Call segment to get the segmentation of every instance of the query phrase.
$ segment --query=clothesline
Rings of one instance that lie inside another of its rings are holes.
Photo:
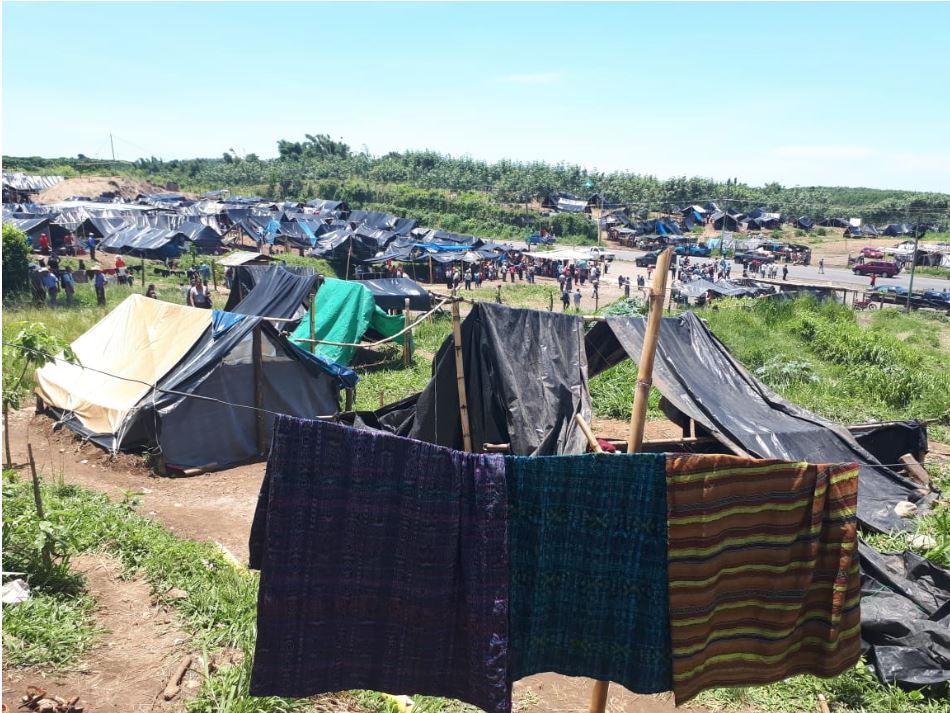
[[[368,343],[343,343],[324,340],[316,340],[304,338],[298,338],[297,341],[304,342],[310,344],[321,344],[342,347],[356,347],[369,348],[381,345],[393,341],[407,332],[413,329],[448,302],[448,300],[444,300],[429,311],[422,315],[414,322],[401,330],[395,334],[377,341]]]

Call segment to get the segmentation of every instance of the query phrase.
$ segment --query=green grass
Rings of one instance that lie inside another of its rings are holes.
[[[927,276],[948,279],[950,279],[950,268],[933,266],[918,266],[915,270],[915,275]]]
[[[54,526],[68,535],[69,553],[100,552],[118,558],[127,576],[144,576],[156,598],[173,586],[189,593],[188,598],[166,602],[176,610],[181,626],[191,634],[192,645],[203,652],[237,649],[245,654],[239,663],[222,666],[206,677],[195,698],[186,703],[188,711],[203,713],[275,713],[294,710],[354,711],[360,709],[347,693],[333,696],[347,705],[322,707],[320,699],[288,701],[274,698],[249,698],[248,690],[256,625],[257,575],[235,565],[213,544],[180,539],[154,521],[136,514],[134,498],[116,504],[103,495],[79,487],[43,484],[42,492],[47,511],[60,514]],[[43,590],[32,604],[4,608],[3,652],[5,665],[43,665],[49,667],[73,667],[94,640],[95,633],[88,616],[93,603],[74,578],[72,588]],[[32,541],[21,541],[30,531],[22,522],[33,510],[31,483],[7,472],[4,479],[4,568],[20,565],[18,561],[7,562],[6,551],[11,547],[21,553],[30,549]],[[7,526],[19,521],[14,534],[7,535]]]
[[[862,662],[856,667],[832,679],[822,679],[807,675],[796,676],[786,681],[768,686],[751,688],[726,688],[714,689],[699,695],[695,702],[714,711],[761,711],[769,713],[798,713],[817,710],[817,695],[822,692],[826,697],[831,710],[840,713],[937,713],[947,711],[946,699],[939,696],[927,698],[920,692],[905,692],[895,686],[882,686]]]

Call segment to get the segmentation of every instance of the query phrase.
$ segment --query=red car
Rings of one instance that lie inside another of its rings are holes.
[[[860,255],[867,259],[872,259],[879,260],[884,257],[884,253],[880,250],[876,248],[872,247],[865,247],[861,250]]]
[[[869,261],[853,266],[853,273],[857,275],[868,275],[875,274],[890,277],[896,276],[900,271],[897,265],[893,262],[879,261]]]

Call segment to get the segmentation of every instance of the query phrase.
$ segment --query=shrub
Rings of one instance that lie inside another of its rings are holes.
[[[2,295],[4,300],[28,293],[29,289],[29,264],[30,248],[24,233],[11,225],[3,225],[2,232]]]
[[[817,236],[823,237],[827,235],[827,232],[825,228],[821,227],[820,227],[815,230]]]

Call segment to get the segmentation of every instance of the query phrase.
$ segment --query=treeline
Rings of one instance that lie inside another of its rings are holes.
[[[555,191],[566,191],[585,198],[594,193],[638,209],[660,212],[698,202],[716,201],[722,206],[745,212],[759,206],[791,216],[807,215],[819,219],[829,217],[860,217],[875,223],[902,221],[946,222],[950,217],[949,194],[839,187],[784,187],[776,182],[757,187],[731,179],[724,182],[700,177],[676,177],[664,180],[630,172],[598,172],[567,164],[508,161],[488,162],[425,151],[394,152],[378,157],[352,152],[349,146],[323,135],[307,135],[303,142],[278,140],[279,158],[261,159],[253,153],[243,157],[229,151],[220,158],[164,161],[154,157],[129,163],[95,161],[85,157],[56,159],[3,157],[5,170],[46,173],[123,173],[160,183],[175,181],[185,190],[207,190],[225,187],[242,193],[254,188],[275,199],[345,198],[341,195],[319,194],[326,181],[337,181],[339,186],[364,185],[383,192],[399,187],[436,191],[439,195],[412,192],[400,195],[400,200],[372,200],[408,208],[407,199],[460,201],[459,195],[479,193],[498,205],[531,203]],[[452,212],[465,207],[454,205]]]

